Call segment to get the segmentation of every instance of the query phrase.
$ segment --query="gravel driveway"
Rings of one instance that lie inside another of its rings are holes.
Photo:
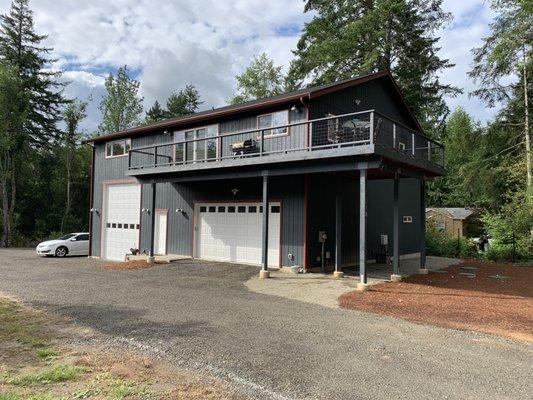
[[[14,295],[32,305],[72,317],[76,322],[96,328],[112,341],[120,341],[172,360],[181,366],[208,370],[231,381],[254,398],[396,399],[488,399],[501,398],[524,399],[532,394],[533,346],[486,335],[419,325],[396,319],[358,312],[331,308],[250,292],[243,283],[258,272],[257,268],[225,264],[185,261],[149,269],[129,271],[113,271],[100,269],[98,261],[84,258],[52,259],[35,257],[33,250],[0,250],[0,291]]]

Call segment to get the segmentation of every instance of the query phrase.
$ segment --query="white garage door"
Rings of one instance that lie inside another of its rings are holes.
[[[196,256],[199,258],[248,264],[261,264],[262,260],[261,248],[262,244],[262,206],[258,203],[237,203],[233,204],[225,203],[216,204],[210,203],[208,204],[197,204],[196,209],[197,214]],[[269,221],[268,260],[268,266],[279,267],[280,223],[281,208],[279,203],[270,203]]]
[[[130,248],[138,248],[140,221],[141,186],[137,184],[118,184],[106,186],[105,201],[104,232],[103,258],[113,260],[117,260],[124,261],[126,253],[130,253]]]

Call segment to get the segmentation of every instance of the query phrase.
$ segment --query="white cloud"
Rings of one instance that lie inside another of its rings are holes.
[[[67,70],[64,78],[73,82],[65,91],[70,96],[93,97],[87,129],[95,129],[99,119],[97,107],[103,93],[104,75],[127,63],[141,81],[141,89],[147,108],[158,98],[162,103],[171,92],[191,82],[198,88],[204,101],[203,108],[223,105],[233,94],[236,74],[241,73],[255,54],[266,52],[279,65],[288,66],[303,23],[311,17],[303,14],[303,2],[299,0],[236,0],[232,1],[208,0],[197,1],[189,0],[94,0],[81,2],[69,0],[30,0],[38,32],[49,34],[48,44],[54,47],[54,53],[59,59],[57,66]],[[448,102],[451,107],[461,105],[480,119],[485,120],[495,113],[475,99],[470,99],[467,94],[475,86],[467,76],[471,61],[470,48],[481,43],[481,36],[488,34],[488,24],[493,16],[484,0],[444,0],[443,7],[456,15],[454,23],[441,32],[441,55],[455,63],[456,67],[443,73],[442,80],[465,89],[465,94]],[[0,14],[8,10],[10,0],[0,0]]]

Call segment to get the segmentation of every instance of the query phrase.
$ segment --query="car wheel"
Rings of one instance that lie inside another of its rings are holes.
[[[68,253],[68,249],[66,248],[67,247],[61,246],[56,249],[55,254],[56,257],[65,257]]]

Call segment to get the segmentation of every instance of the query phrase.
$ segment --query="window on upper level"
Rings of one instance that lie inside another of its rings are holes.
[[[174,153],[174,162],[204,161],[214,159],[217,157],[217,147],[218,125],[211,125],[209,126],[183,131],[174,132],[174,140],[176,143]],[[186,143],[179,143],[181,142],[188,142]]]
[[[264,136],[267,137],[272,136],[283,135],[288,133],[288,128],[284,127],[273,129],[267,129],[269,128],[281,126],[289,124],[289,112],[286,110],[282,111],[261,115],[257,117],[257,127],[261,130],[265,129]]]
[[[123,156],[127,155],[131,147],[131,139],[122,139],[120,140],[111,141],[106,143],[106,158],[110,158]]]

